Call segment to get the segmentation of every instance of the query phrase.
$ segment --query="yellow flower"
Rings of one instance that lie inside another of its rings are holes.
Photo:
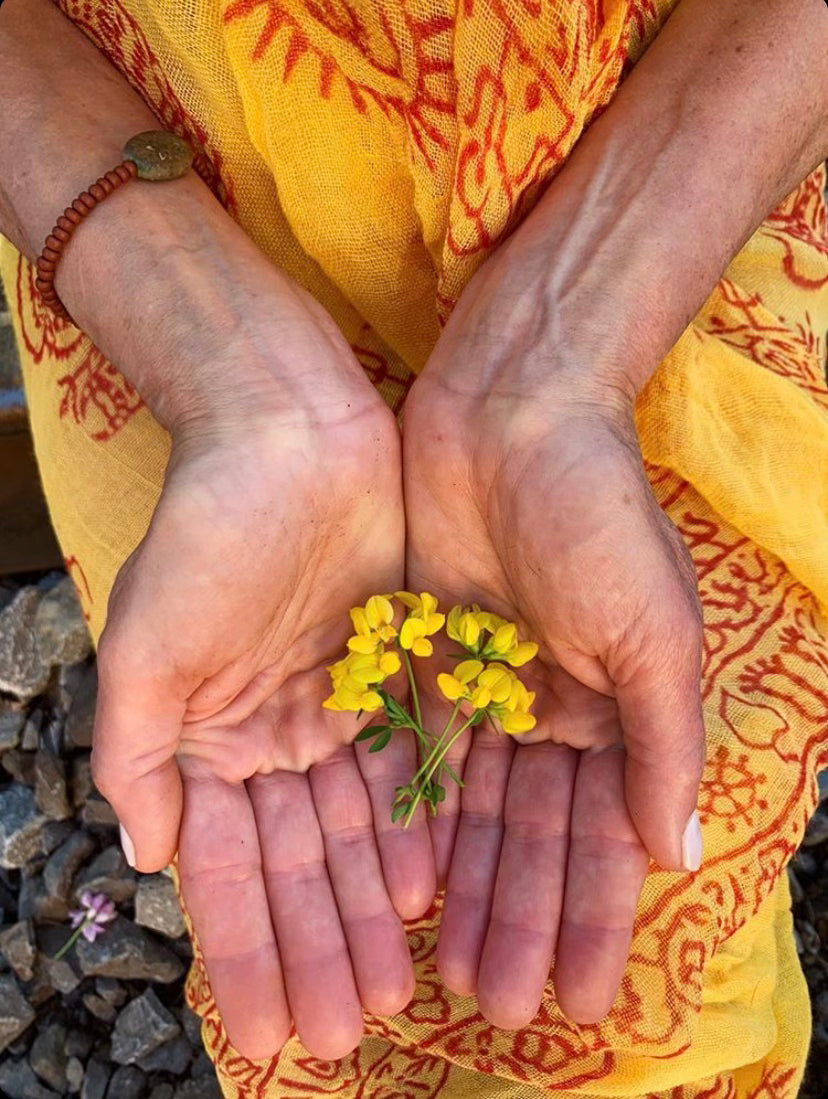
[[[438,612],[438,601],[432,594],[423,591],[419,596],[406,591],[399,591],[394,594],[410,611],[399,631],[399,643],[403,649],[409,650],[419,657],[430,657],[433,652],[433,646],[428,637],[438,632],[445,624],[445,615]]]
[[[480,636],[481,626],[476,613],[477,607],[467,611],[463,606],[454,606],[447,616],[447,632],[448,636],[470,650],[474,650],[477,645]]]
[[[393,625],[393,607],[388,596],[377,595],[369,598],[364,607],[355,607],[350,610],[350,616],[356,633],[347,643],[349,651],[364,654],[369,654],[375,651],[377,646],[396,639],[397,632]]]
[[[324,707],[336,711],[361,711],[372,712],[383,708],[383,702],[376,689],[385,679],[399,671],[401,666],[399,654],[393,651],[384,652],[381,645],[373,653],[350,652],[347,656],[328,668],[331,678],[334,693],[322,703]]]
[[[467,700],[475,710],[483,710],[499,721],[504,732],[515,734],[531,730],[536,724],[536,718],[529,712],[536,696],[518,678],[514,671],[499,662],[486,663],[474,659],[461,662],[455,668],[453,674],[441,673],[437,678],[439,689],[446,699],[452,702]]]
[[[471,681],[477,677],[484,667],[482,661],[472,660],[460,662],[455,668],[453,674],[440,673],[437,678],[439,689],[448,700],[453,702],[463,699],[471,699],[471,690],[468,685]]]
[[[516,625],[491,612],[481,610],[476,603],[470,608],[456,606],[449,612],[447,620],[447,633],[451,639],[459,642],[467,651],[486,660],[502,661],[513,667],[521,667],[537,655],[538,645],[533,642],[519,642]]]
[[[532,715],[519,710],[513,713],[507,713],[499,717],[500,724],[504,732],[508,734],[518,734],[530,731],[536,726],[536,718]]]

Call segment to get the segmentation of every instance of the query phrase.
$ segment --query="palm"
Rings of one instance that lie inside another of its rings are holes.
[[[459,993],[477,993],[482,1010],[493,1022],[514,1027],[531,1021],[555,954],[555,993],[565,1012],[580,1022],[596,1021],[609,1011],[623,972],[638,895],[647,869],[647,851],[657,852],[665,805],[653,783],[653,759],[661,758],[673,676],[677,727],[666,731],[676,770],[697,774],[697,739],[689,736],[684,750],[677,735],[697,718],[681,712],[697,669],[676,667],[668,646],[694,618],[694,582],[677,532],[666,522],[650,493],[637,452],[613,427],[573,407],[559,412],[523,445],[498,446],[498,437],[475,417],[458,417],[456,406],[442,418],[443,396],[423,377],[406,416],[405,459],[409,582],[429,588],[451,601],[478,602],[521,624],[523,636],[540,641],[539,657],[521,676],[537,694],[538,726],[517,745],[511,738],[479,733],[462,745],[454,763],[464,768],[465,789],[431,825],[439,868],[451,863],[437,961],[446,982]],[[665,693],[650,702],[641,690],[659,670],[665,673]],[[654,668],[652,653],[662,651],[662,669]]]
[[[362,1026],[359,1004],[380,1014],[400,1009],[411,993],[413,978],[402,928],[391,901],[403,915],[417,914],[432,899],[434,874],[424,827],[403,839],[384,828],[388,791],[410,767],[409,745],[380,762],[349,747],[359,727],[353,717],[321,709],[328,682],[325,667],[339,655],[347,627],[347,609],[375,590],[394,589],[401,582],[403,531],[397,431],[390,415],[373,409],[325,432],[324,446],[283,422],[236,441],[176,454],[149,533],[118,577],[100,650],[101,686],[95,741],[95,772],[138,848],[142,870],[166,864],[178,844],[182,888],[204,955],[216,999],[234,1044],[252,1057],[273,1053],[287,1036],[291,1014],[306,1045],[319,1056],[340,1056],[357,1042]],[[375,844],[372,804],[377,805],[377,840]]]

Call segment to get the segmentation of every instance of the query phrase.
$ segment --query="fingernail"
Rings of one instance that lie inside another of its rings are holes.
[[[698,812],[694,810],[689,819],[685,828],[682,839],[682,861],[685,869],[692,872],[697,871],[701,865],[703,849],[703,842]]]
[[[122,848],[126,859],[130,866],[135,868],[136,864],[136,857],[134,845],[128,833],[122,824],[120,827],[120,836]]]

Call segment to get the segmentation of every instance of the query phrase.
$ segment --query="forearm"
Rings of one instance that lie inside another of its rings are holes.
[[[536,262],[549,264],[543,278],[548,296],[552,343],[559,343],[561,370],[591,370],[635,391],[640,389],[698,310],[729,262],[769,211],[828,155],[828,12],[822,0],[776,0],[758,5],[754,0],[684,0],[602,117],[594,124],[519,233],[543,246],[533,251]]]
[[[262,410],[264,389],[271,399],[274,382],[281,387],[285,403],[313,398],[314,380],[282,353],[291,340],[280,340],[280,322],[286,331],[297,315],[304,320],[314,308],[283,273],[266,259],[191,170],[183,179],[162,183],[131,182],[111,195],[80,225],[67,246],[57,271],[56,290],[79,325],[140,391],[158,419],[171,429],[184,417],[213,415],[212,405],[231,394],[236,403],[248,401],[251,415]],[[0,11],[0,35],[5,109],[0,114],[0,230],[32,261],[63,208],[93,180],[121,160],[123,143],[136,132],[160,127],[151,111],[97,49],[47,0],[6,0]],[[267,313],[269,341],[249,318],[255,312]],[[313,319],[331,332],[320,309]]]

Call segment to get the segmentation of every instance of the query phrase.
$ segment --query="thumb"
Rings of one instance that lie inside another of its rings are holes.
[[[123,850],[131,865],[144,872],[155,872],[167,866],[176,852],[182,811],[182,783],[175,756],[180,740],[185,703],[172,692],[168,674],[158,667],[154,668],[136,658],[137,649],[104,630],[98,649],[99,690],[93,735],[92,772],[96,786],[112,806],[121,823]]]
[[[697,809],[698,791],[705,759],[705,735],[701,703],[701,671],[702,631],[699,619],[690,611],[679,626],[662,635],[657,642],[638,649],[635,666],[622,683],[615,686],[626,756],[624,781],[626,802],[635,827],[652,858],[664,869],[698,870],[702,856],[702,840]]]

